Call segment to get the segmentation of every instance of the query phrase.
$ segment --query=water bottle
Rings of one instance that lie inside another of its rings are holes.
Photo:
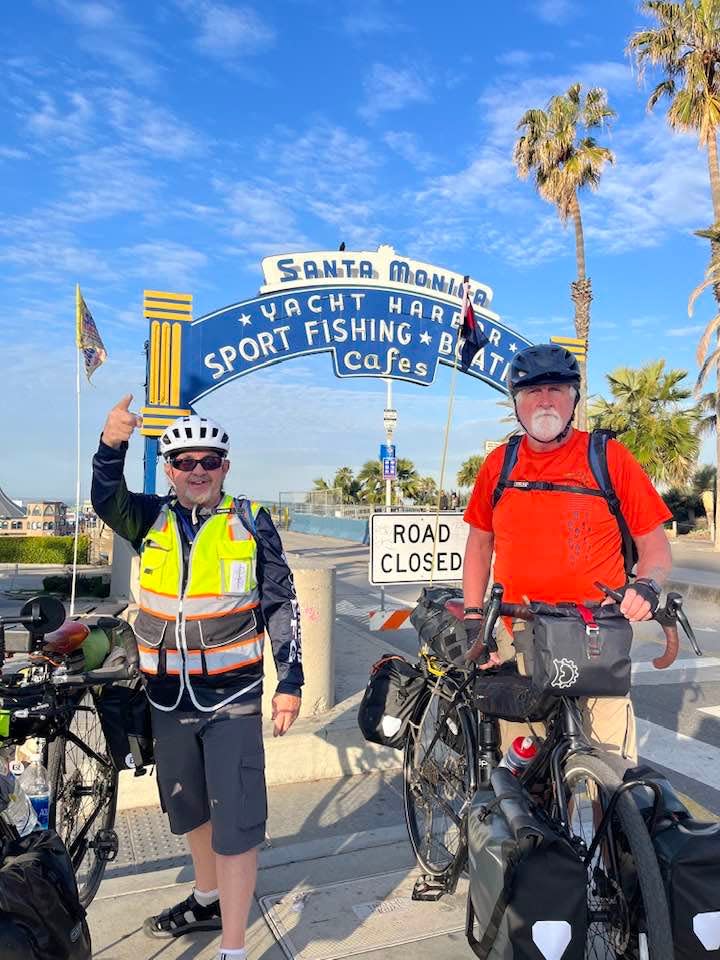
[[[40,754],[33,754],[28,765],[20,779],[20,785],[31,802],[38,824],[37,829],[44,830],[48,828],[49,820],[49,810],[50,788],[47,770],[42,763]]]
[[[31,802],[19,783],[10,771],[6,758],[0,758],[0,814],[9,824],[13,825],[21,837],[38,828],[38,820]]]
[[[537,754],[537,747],[532,737],[516,737],[508,748],[504,756],[498,765],[506,768],[515,776],[519,776]]]

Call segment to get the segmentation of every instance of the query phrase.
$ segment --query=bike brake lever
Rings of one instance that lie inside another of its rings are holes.
[[[610,587],[599,581],[595,581],[593,585],[608,597],[618,603],[622,602],[624,594],[622,592]]]
[[[680,602],[676,609],[676,616],[678,621],[681,625],[685,634],[690,642],[696,655],[699,657],[703,655],[698,643],[692,627],[682,607],[682,601],[680,597]]]

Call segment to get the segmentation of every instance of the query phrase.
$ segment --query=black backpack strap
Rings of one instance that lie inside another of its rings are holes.
[[[498,482],[493,493],[492,505],[494,509],[508,485],[509,477],[517,462],[519,451],[519,447],[523,434],[515,434],[509,438],[506,445],[504,458]]]
[[[614,431],[605,429],[596,429],[589,434],[588,451],[588,460],[593,476],[604,496],[611,512],[617,521],[621,536],[623,557],[626,576],[630,575],[638,558],[636,546],[626,521],[622,513],[620,501],[614,488],[608,467],[607,456],[607,441],[615,437]]]

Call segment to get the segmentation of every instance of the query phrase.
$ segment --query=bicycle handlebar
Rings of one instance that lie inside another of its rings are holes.
[[[504,587],[496,582],[491,588],[490,597],[484,611],[482,636],[468,651],[467,658],[472,659],[479,663],[486,663],[489,658],[488,651],[497,651],[497,645],[492,635],[498,618],[504,616],[530,621],[539,615],[556,615],[559,610],[558,606],[537,602],[526,604],[511,604],[503,602]],[[656,669],[667,669],[676,660],[679,650],[678,622],[681,625],[697,656],[703,655],[683,607],[683,598],[679,593],[671,592],[667,595],[665,606],[657,608],[652,617],[662,627],[666,640],[666,647],[664,653],[652,661]],[[598,582],[596,586],[612,599],[619,603],[623,597],[622,593]],[[478,655],[473,657],[475,651]]]

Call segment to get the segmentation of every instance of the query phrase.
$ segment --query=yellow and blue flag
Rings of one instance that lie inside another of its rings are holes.
[[[82,296],[79,285],[76,285],[76,341],[78,349],[82,352],[83,356],[86,374],[89,380],[94,371],[107,359],[107,352],[94,320]]]

